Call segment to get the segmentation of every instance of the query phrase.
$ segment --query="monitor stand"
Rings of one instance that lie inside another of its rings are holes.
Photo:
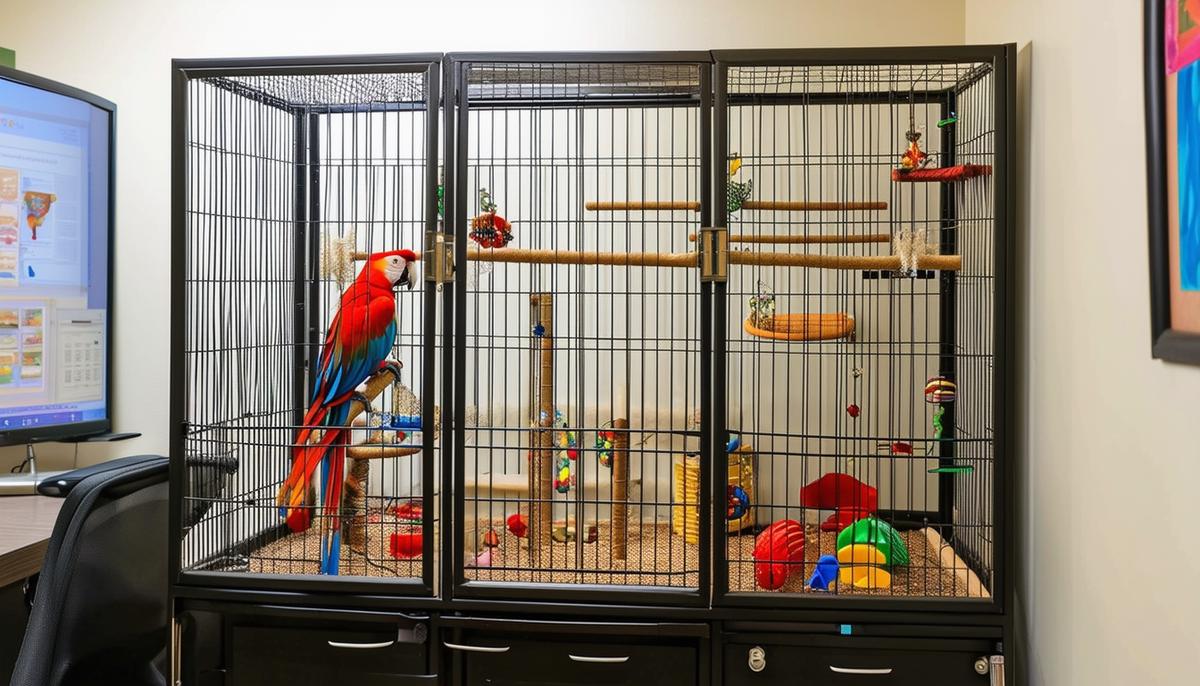
[[[32,495],[37,493],[37,485],[43,480],[63,474],[67,470],[62,470],[46,472],[39,472],[37,465],[37,459],[33,444],[29,442],[26,446],[26,457],[19,468],[29,465],[29,471],[12,474],[0,474],[0,495]]]
[[[59,470],[47,472],[40,472],[37,468],[37,460],[33,443],[27,443],[26,448],[26,457],[20,466],[21,470],[28,464],[29,471],[12,474],[0,473],[0,496],[9,495],[29,495],[38,493],[37,487],[40,483],[65,473],[70,470]],[[56,442],[74,443],[87,442],[108,442],[121,441],[142,436],[137,432],[115,433],[106,433],[60,439]]]

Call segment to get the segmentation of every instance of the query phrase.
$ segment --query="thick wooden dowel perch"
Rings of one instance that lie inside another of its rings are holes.
[[[751,210],[808,211],[884,210],[888,207],[887,202],[879,201],[840,202],[836,201],[782,201],[748,200],[742,203],[741,208]],[[617,211],[682,210],[699,211],[701,203],[694,201],[590,201],[585,203],[585,209],[589,211]]]
[[[877,201],[844,202],[828,201],[783,201],[747,200],[741,204],[741,209],[754,210],[801,211],[836,211],[859,210],[883,210],[888,208],[887,202]]]
[[[507,248],[502,250],[468,251],[468,260],[516,263],[673,267],[688,268],[699,267],[696,253],[623,253],[539,250]],[[747,251],[731,251],[728,258],[731,264],[798,267],[849,270],[900,270],[902,265],[899,256],[845,256],[796,253],[763,253]],[[954,271],[961,269],[961,255],[925,255],[917,258],[917,269]]]
[[[353,550],[361,552],[364,548],[366,543],[366,500],[369,483],[370,463],[364,460],[351,460],[350,465],[344,487],[342,513],[346,520],[347,536],[347,542]]]
[[[781,266],[849,270],[886,270],[899,271],[902,266],[899,256],[844,256],[796,253],[761,253],[745,251],[730,251],[729,262],[733,264],[768,266]],[[916,258],[916,269],[955,271],[961,269],[962,259],[960,255],[926,255]]]
[[[531,503],[530,530],[529,538],[533,566],[541,566],[544,554],[549,559],[548,553],[552,538],[552,511],[554,460],[553,426],[554,422],[553,382],[554,364],[553,333],[553,296],[548,293],[536,293],[529,297],[535,316],[535,322],[543,327],[539,340],[539,363],[537,397],[537,423],[540,428],[534,432],[535,456],[530,466],[530,492],[535,500]]]
[[[469,261],[519,263],[592,265],[681,267],[698,267],[696,253],[619,253],[505,248],[497,250],[468,250],[467,257]]]
[[[621,210],[638,211],[661,210],[680,210],[699,211],[701,203],[694,201],[589,201],[584,204],[587,211],[608,211]]]
[[[617,560],[625,560],[627,556],[628,524],[628,448],[629,444],[628,419],[621,418],[613,420],[614,435],[612,451],[612,473],[613,485],[612,526],[613,530],[612,557]]]
[[[407,445],[370,444],[366,445],[358,445],[347,448],[347,457],[355,461],[412,456],[421,453],[423,449],[419,446]]]
[[[871,243],[888,243],[891,239],[890,234],[836,235],[767,235],[731,234],[728,238],[730,243],[783,244],[848,244]],[[687,238],[694,243],[697,239],[697,234],[693,233]]]

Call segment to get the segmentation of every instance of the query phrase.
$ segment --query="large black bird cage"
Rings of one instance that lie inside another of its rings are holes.
[[[1011,586],[1013,251],[1013,87],[1011,46],[953,48],[562,54],[548,53],[177,62],[175,72],[172,419],[174,566],[183,584],[289,590],[329,589],[371,595],[432,595],[454,604],[604,602],[632,607],[717,606],[725,617],[754,618],[765,607],[922,617],[947,612],[1000,616]],[[310,511],[312,527],[298,531],[281,520],[280,495],[309,406],[318,354],[342,293],[371,252],[407,248],[421,253],[418,288],[396,293],[397,333],[389,367],[369,378],[352,408],[343,499],[331,513],[321,472],[289,501]],[[340,574],[319,575],[332,530],[340,533]]]
[[[610,601],[621,598],[679,604],[706,604],[710,577],[708,529],[707,432],[711,284],[702,284],[691,238],[710,222],[711,70],[708,53],[631,53],[579,55],[451,55],[450,62],[455,85],[454,224],[457,253],[455,321],[455,597]]]
[[[420,254],[426,234],[439,229],[440,54],[322,59],[184,60],[174,63],[172,369],[174,565],[183,584],[311,590],[348,580],[386,584],[390,593],[430,595],[435,591],[439,522],[437,510],[441,384],[430,352],[437,349],[436,283],[422,280],[420,264],[411,267],[416,288],[396,292],[397,333],[389,357],[397,363],[371,377],[351,405],[344,439],[346,474],[340,502],[328,508],[316,494],[331,483],[317,471],[295,507],[309,512],[311,526],[301,532],[282,523],[280,492],[313,391],[320,349],[342,293],[354,280],[369,253],[406,248]],[[317,576],[323,546],[340,547],[340,577]]]

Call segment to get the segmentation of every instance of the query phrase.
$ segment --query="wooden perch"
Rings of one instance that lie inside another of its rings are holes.
[[[768,266],[781,266],[849,270],[888,270],[897,271],[901,269],[901,259],[897,256],[842,256],[796,253],[758,253],[742,251],[730,251],[729,262],[733,264]],[[962,259],[960,255],[924,255],[917,258],[916,269],[955,271],[961,269]]]
[[[681,210],[700,211],[700,203],[695,201],[589,201],[584,204],[587,211],[595,211],[627,210],[634,211],[663,210]]]
[[[751,210],[808,211],[880,210],[887,209],[887,203],[880,201],[850,202],[824,201],[782,201],[748,200],[742,203],[741,208]],[[662,210],[681,210],[700,211],[700,203],[693,201],[587,201],[584,208],[589,211],[612,211],[616,210],[637,211]]]
[[[612,451],[612,494],[613,499],[612,516],[613,539],[612,544],[612,558],[618,560],[625,560],[627,556],[628,524],[628,449],[629,443],[628,420],[623,418],[613,420],[614,437]]]
[[[696,268],[698,264],[697,253],[627,253],[541,250],[506,248],[498,250],[468,250],[468,260],[513,263],[597,265]],[[728,253],[730,264],[769,266],[783,266],[847,270],[901,270],[901,262],[899,256],[843,256],[814,254],[764,253],[745,251],[732,251]],[[926,255],[917,258],[916,269],[954,271],[961,269],[962,260],[960,255]]]
[[[834,201],[782,201],[748,200],[742,203],[741,208],[749,210],[806,211],[835,211],[858,210],[887,210],[888,204],[882,201],[838,202]]]
[[[509,248],[496,250],[468,249],[467,256],[468,261],[519,263],[550,264],[602,265],[624,266],[697,267],[698,263],[696,253],[617,253]]]
[[[370,444],[368,445],[358,445],[347,448],[347,457],[352,460],[368,460],[411,456],[421,453],[423,449],[421,446],[392,444]]]
[[[870,243],[888,243],[891,239],[890,234],[836,235],[768,235],[730,234],[728,238],[730,243],[787,244],[847,244]],[[689,241],[696,242],[697,234],[693,233],[688,236]]]

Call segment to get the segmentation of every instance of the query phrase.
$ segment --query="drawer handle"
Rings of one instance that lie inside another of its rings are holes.
[[[835,673],[857,675],[888,675],[894,672],[892,668],[847,668],[834,666],[830,665],[830,670]]]
[[[358,649],[378,649],[393,646],[396,641],[392,640],[382,642],[364,643],[354,643],[329,640],[327,642],[329,646],[335,648]]]
[[[494,646],[477,646],[461,644],[456,644],[444,641],[443,644],[447,648],[469,652],[492,653],[504,653],[510,651],[510,646],[504,646],[500,647]]]
[[[568,656],[572,661],[584,663],[602,663],[611,664],[624,663],[630,660],[628,656],[599,657],[593,656],[582,656],[570,654]]]

